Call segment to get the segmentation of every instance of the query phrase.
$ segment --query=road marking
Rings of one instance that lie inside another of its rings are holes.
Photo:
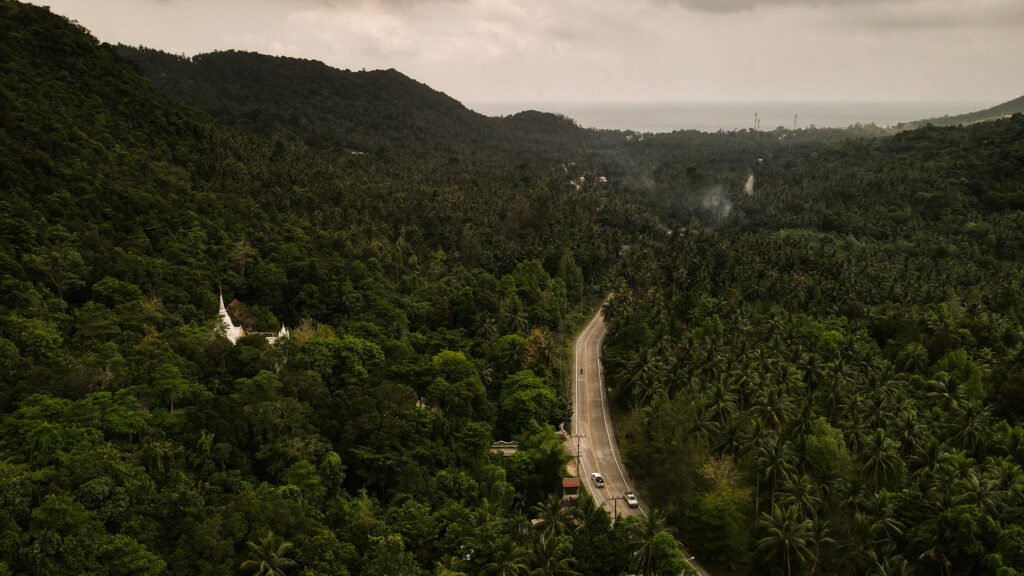
[[[575,355],[574,362],[574,376],[576,380],[576,385],[574,389],[574,405],[573,414],[575,421],[574,433],[579,425],[579,417],[577,409],[580,405],[579,400],[579,382],[584,381],[584,395],[586,402],[588,445],[591,437],[590,432],[590,397],[586,392],[588,387],[585,382],[586,372],[586,367],[583,368],[585,378],[579,378],[578,371],[580,358],[584,358],[584,364],[586,364],[585,354],[580,354],[580,345],[584,343],[584,351],[586,347],[587,336],[598,319],[600,314],[595,314],[577,339],[574,348]],[[579,466],[578,475],[582,478],[586,475],[586,481],[591,493],[595,496],[595,500],[602,496],[597,492],[590,476],[586,474],[583,454],[579,454]],[[597,460],[593,455],[593,447],[590,445],[589,449],[595,470],[597,467]]]

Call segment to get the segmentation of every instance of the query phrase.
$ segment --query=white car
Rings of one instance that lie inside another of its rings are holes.
[[[594,472],[592,475],[592,479],[595,485],[599,488],[603,488],[605,484],[605,481],[603,477],[600,473]]]
[[[627,492],[625,495],[625,500],[627,504],[630,508],[637,508],[639,505],[638,500],[632,492]]]

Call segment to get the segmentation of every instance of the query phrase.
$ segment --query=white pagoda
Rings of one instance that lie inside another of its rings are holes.
[[[219,302],[220,306],[219,310],[219,314],[221,325],[224,329],[226,338],[234,345],[237,341],[239,339],[245,335],[243,327],[234,325],[228,313],[223,300],[223,296],[221,292]]]
[[[220,325],[223,329],[226,337],[234,346],[238,340],[246,335],[244,329],[241,325],[235,326],[224,303],[222,292],[219,298],[219,311]],[[254,333],[264,335],[268,343],[272,345],[281,339],[290,336],[288,329],[282,324],[279,332],[275,335],[266,335],[269,333]]]

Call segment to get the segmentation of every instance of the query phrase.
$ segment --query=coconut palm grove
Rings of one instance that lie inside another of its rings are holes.
[[[185,57],[138,46],[110,45],[45,7],[0,0],[0,575],[574,576],[713,574],[717,575],[1015,575],[1024,571],[1024,104],[946,124],[657,133],[583,129],[568,117],[534,111],[488,118],[395,70],[351,72],[312,61],[233,51]],[[564,498],[562,479],[577,476],[572,425],[573,338],[600,308],[607,324],[601,370],[622,455],[646,514],[616,517],[587,494]]]

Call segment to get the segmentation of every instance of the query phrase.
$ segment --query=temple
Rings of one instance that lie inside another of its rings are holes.
[[[236,326],[233,322],[224,303],[223,295],[221,292],[219,300],[219,309],[220,327],[223,328],[226,338],[234,345],[238,340],[246,335],[244,328],[240,325]],[[266,339],[269,344],[275,344],[277,340],[291,335],[282,323],[280,331],[275,335],[271,335],[267,333],[262,333],[266,335]],[[256,335],[261,333],[252,333]]]
[[[229,315],[225,306],[222,292],[219,299],[219,316],[226,338],[234,345],[237,341],[237,340],[245,335],[243,327],[234,325]]]

